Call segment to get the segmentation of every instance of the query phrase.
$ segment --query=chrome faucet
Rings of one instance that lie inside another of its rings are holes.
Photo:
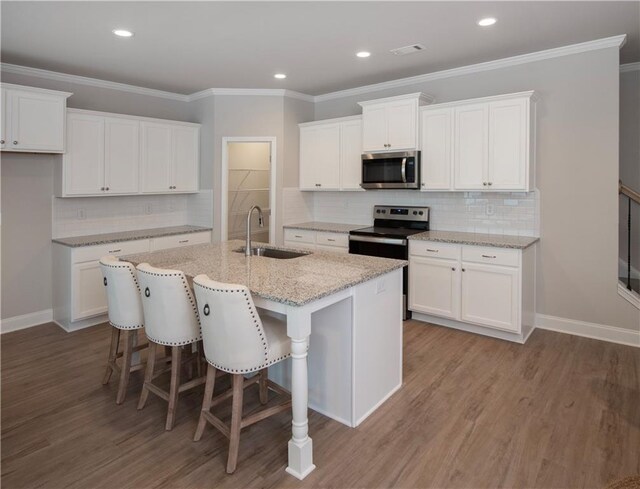
[[[246,229],[245,256],[251,256],[251,219],[253,211],[256,210],[258,211],[258,221],[260,228],[264,227],[263,215],[260,206],[254,205],[248,212],[247,216]]]

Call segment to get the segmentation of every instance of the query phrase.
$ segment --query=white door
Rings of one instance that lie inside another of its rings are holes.
[[[363,190],[360,186],[362,175],[362,163],[361,159],[362,151],[362,120],[346,121],[341,124],[341,181],[340,188],[343,190]]]
[[[104,141],[104,117],[74,113],[68,113],[67,118],[67,152],[63,155],[64,181],[64,195],[104,195]]]
[[[452,158],[453,108],[423,110],[421,114],[421,190],[447,190],[451,188]]]
[[[518,312],[519,296],[519,272],[517,268],[463,262],[461,305],[461,320],[468,322],[514,332],[520,332]]]
[[[489,186],[493,189],[508,190],[526,190],[527,160],[527,107],[528,101],[524,99],[517,99],[490,103],[489,108],[489,169],[487,178]]]
[[[172,184],[175,188],[173,190],[179,192],[197,192],[199,179],[199,128],[183,126],[174,126],[173,131],[173,171]]]
[[[107,313],[107,304],[106,289],[103,282],[103,277],[98,260],[73,265],[72,288],[72,321],[73,321],[97,315]]]
[[[1,95],[0,106],[0,149],[4,149],[6,146],[6,139],[7,135],[6,130],[6,125],[7,121],[6,116],[7,111],[6,100],[6,89],[1,87],[0,88]]]
[[[458,260],[411,257],[409,271],[409,308],[413,311],[455,319],[459,319],[460,275]]]
[[[387,148],[392,151],[405,150],[413,150],[417,148],[417,104],[415,100],[403,100],[387,104],[387,142],[390,146]]]
[[[376,151],[385,151],[389,149],[384,145],[388,144],[386,104],[363,106],[362,133],[362,139],[363,152]]]
[[[105,118],[105,184],[106,194],[130,194],[139,192],[139,163],[140,159],[139,134],[140,130],[138,121],[116,118]]]
[[[454,154],[454,185],[456,190],[466,190],[487,189],[487,180],[486,176],[488,157],[488,104],[476,104],[455,108]]]
[[[63,152],[64,148],[65,99],[63,97],[44,93],[36,93],[27,91],[8,89],[6,93],[7,101],[10,105],[11,115],[10,120],[11,136],[6,146],[14,150]]]
[[[141,189],[143,193],[171,192],[170,186],[173,186],[172,179],[172,162],[173,158],[172,143],[172,125],[142,122],[140,123],[141,139]]]

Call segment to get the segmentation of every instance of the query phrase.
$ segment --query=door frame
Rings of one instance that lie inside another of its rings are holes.
[[[269,205],[270,209],[269,222],[269,244],[275,244],[276,188],[276,141],[276,137],[263,136],[261,137],[222,137],[222,166],[220,207],[221,211],[220,228],[220,233],[221,241],[228,241],[228,169],[229,165],[228,158],[228,144],[239,142],[255,142],[259,143],[264,142],[270,143],[270,178]]]

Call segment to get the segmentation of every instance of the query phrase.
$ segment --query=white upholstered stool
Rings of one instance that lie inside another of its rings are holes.
[[[183,271],[154,268],[145,262],[137,266],[145,320],[145,329],[149,344],[149,352],[144,383],[137,409],[143,409],[150,391],[168,402],[168,410],[165,428],[171,430],[174,424],[179,394],[205,382],[205,376],[192,379],[181,385],[181,367],[184,362],[196,361],[200,366],[201,350],[183,360],[181,347],[195,344],[201,340],[200,327],[196,303]],[[154,373],[156,349],[158,345],[171,347],[170,387],[168,392],[154,384],[153,380],[169,370],[166,368]]]
[[[198,441],[202,436],[207,420],[230,440],[227,467],[227,473],[234,473],[237,463],[240,433],[241,429],[284,410],[290,409],[291,403],[290,396],[285,402],[266,408],[242,418],[243,396],[244,387],[259,381],[261,403],[266,404],[268,400],[268,388],[282,394],[287,393],[267,378],[267,367],[289,357],[291,353],[291,344],[286,332],[286,323],[269,316],[259,317],[248,288],[242,285],[224,284],[210,280],[205,274],[194,278],[194,288],[201,320],[204,351],[208,366],[203,404],[193,441]],[[212,406],[229,397],[226,393],[212,400],[217,369],[232,374],[232,411],[231,426],[227,426],[209,411]],[[245,380],[244,374],[259,372],[258,376]]]
[[[109,321],[112,327],[111,342],[106,371],[103,380],[103,384],[107,384],[114,371],[119,374],[119,385],[116,400],[116,404],[121,404],[124,400],[131,370],[132,371],[143,369],[144,364],[140,363],[132,366],[133,353],[146,347],[146,344],[136,345],[138,331],[144,327],[144,318],[135,268],[130,262],[120,261],[114,256],[108,255],[101,258],[99,262],[103,276],[103,282],[107,292],[108,313]],[[123,351],[119,352],[119,347],[121,332],[123,333]],[[119,367],[116,362],[118,358],[122,358],[121,366]]]

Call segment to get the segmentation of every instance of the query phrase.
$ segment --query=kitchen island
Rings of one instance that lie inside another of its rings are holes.
[[[315,252],[291,259],[279,259],[260,256],[247,257],[237,251],[244,245],[242,241],[230,241],[213,245],[207,244],[128,256],[123,258],[136,264],[146,262],[156,267],[182,270],[190,281],[198,274],[205,274],[216,281],[246,285],[251,292],[256,306],[269,312],[287,317],[287,333],[292,343],[291,359],[269,368],[269,377],[292,392],[292,437],[288,445],[289,462],[286,471],[301,480],[314,469],[311,439],[308,435],[307,408],[312,408],[351,427],[357,426],[402,385],[402,269],[408,262],[374,257],[327,252]]]

